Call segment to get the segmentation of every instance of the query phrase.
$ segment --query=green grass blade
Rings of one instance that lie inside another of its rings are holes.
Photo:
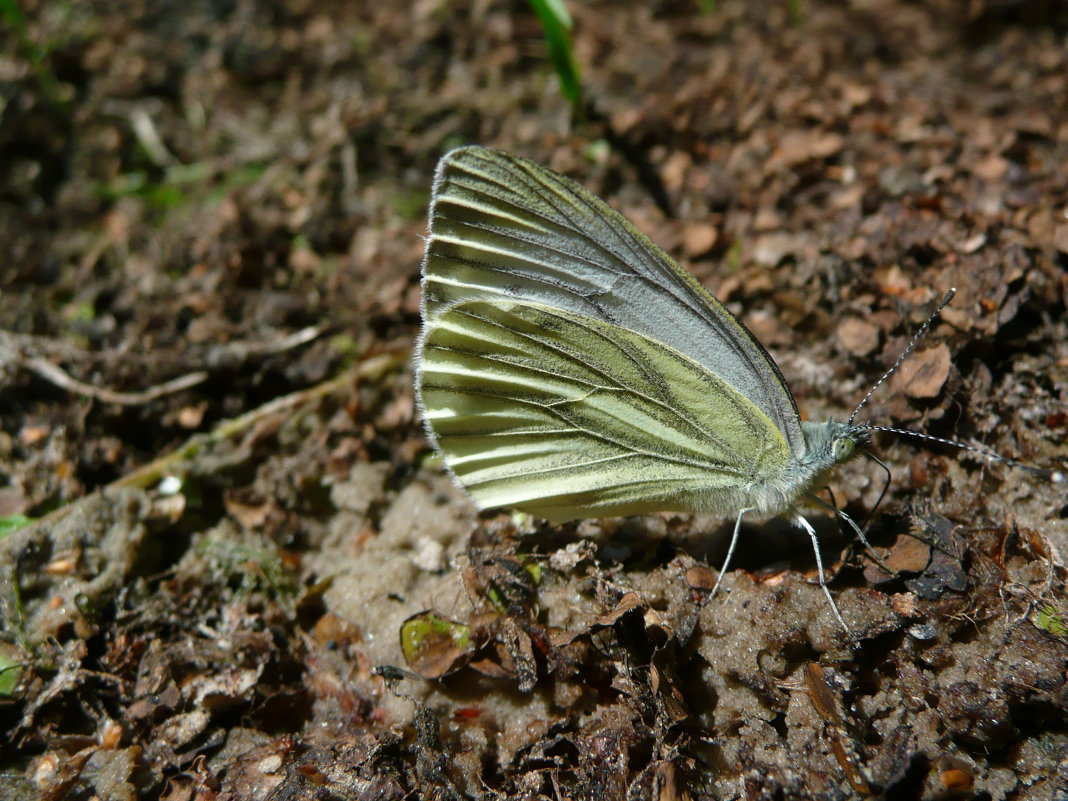
[[[572,27],[572,21],[563,0],[528,0],[539,20],[549,49],[549,54],[560,83],[561,92],[571,105],[575,114],[582,115],[582,91],[579,70],[574,56],[570,32]]]

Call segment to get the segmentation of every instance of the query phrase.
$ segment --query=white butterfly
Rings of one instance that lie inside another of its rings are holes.
[[[436,173],[423,273],[423,330],[418,344],[416,389],[428,433],[455,477],[481,507],[511,507],[554,521],[668,510],[736,516],[728,563],[745,514],[787,514],[816,541],[815,531],[794,504],[822,486],[828,470],[856,455],[876,430],[935,437],[853,422],[803,422],[779,368],[753,334],[681,267],[616,211],[574,182],[524,158],[479,147],[463,147],[443,156]],[[817,548],[821,584],[842,627],[846,627],[827,589]]]

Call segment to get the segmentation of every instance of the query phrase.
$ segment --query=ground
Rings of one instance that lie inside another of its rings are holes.
[[[1058,799],[1068,798],[1068,493],[1039,475],[896,436],[873,445],[894,474],[885,499],[879,466],[855,459],[833,477],[836,502],[862,521],[895,575],[884,572],[829,518],[814,511],[835,598],[856,639],[842,632],[820,590],[808,539],[781,520],[749,522],[720,594],[710,597],[732,522],[675,513],[554,526],[506,511],[478,513],[429,449],[413,406],[411,348],[419,323],[419,266],[433,164],[450,146],[474,142],[522,154],[570,175],[623,212],[727,304],[774,354],[807,419],[846,418],[950,286],[959,292],[914,354],[863,411],[872,421],[978,444],[1042,469],[1068,464],[1068,13],[1058,1],[570,2],[583,96],[576,108],[563,96],[537,16],[522,2],[309,3],[84,3],[0,1],[0,517],[7,533],[0,542],[0,781],[5,799],[265,798]]]

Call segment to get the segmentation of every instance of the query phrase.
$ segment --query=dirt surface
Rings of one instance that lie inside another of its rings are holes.
[[[871,420],[980,444],[1042,468],[1068,464],[1068,13],[1060,2],[572,2],[586,110],[578,119],[561,96],[537,19],[522,2],[309,3],[59,3],[0,2],[0,448],[0,517],[11,531],[0,542],[0,794],[6,799],[827,799],[1068,799],[1068,493],[1023,471],[892,437],[875,446],[895,475],[869,532],[896,575],[884,573],[828,518],[815,513],[836,599],[857,640],[846,638],[820,592],[808,539],[782,521],[747,522],[733,568],[710,599],[731,522],[675,514],[550,526],[516,515],[477,512],[429,452],[413,408],[409,354],[418,323],[418,269],[432,167],[450,146],[473,142],[521,153],[569,174],[617,207],[698,276],[771,349],[808,419],[845,418],[949,287],[960,290],[917,352],[869,404]],[[877,503],[885,479],[876,465],[857,459],[835,475],[836,501],[862,521]]]

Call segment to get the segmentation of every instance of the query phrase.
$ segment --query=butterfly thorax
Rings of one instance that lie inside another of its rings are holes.
[[[806,445],[804,451],[794,454],[780,474],[766,477],[759,488],[750,488],[745,494],[751,507],[762,513],[774,515],[787,511],[798,498],[819,489],[825,482],[828,474],[833,468],[855,456],[870,441],[870,433],[862,427],[834,421],[820,423],[801,422]]]

